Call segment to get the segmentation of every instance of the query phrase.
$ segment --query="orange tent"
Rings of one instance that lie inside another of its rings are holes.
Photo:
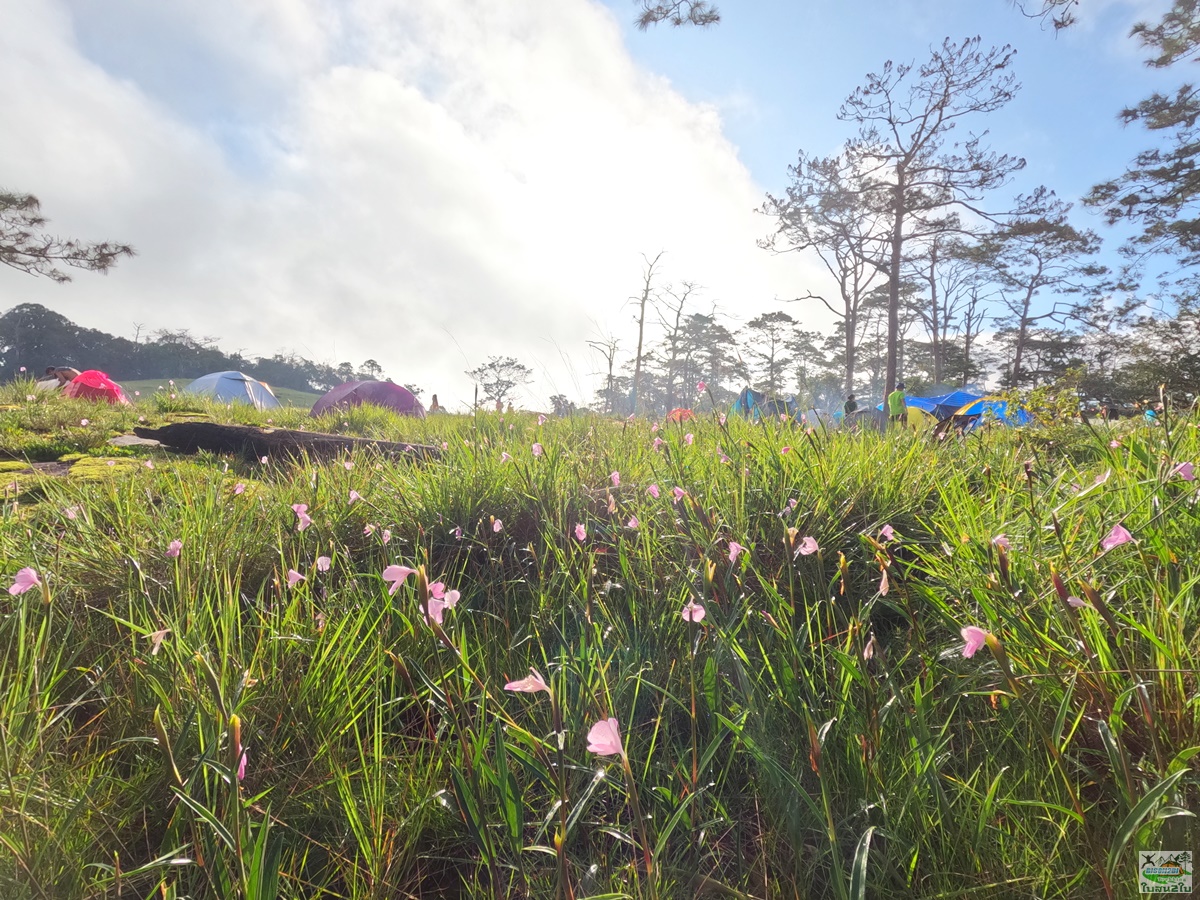
[[[129,405],[130,401],[120,385],[111,380],[107,374],[96,370],[88,370],[81,373],[63,388],[62,397],[103,401],[116,405]]]

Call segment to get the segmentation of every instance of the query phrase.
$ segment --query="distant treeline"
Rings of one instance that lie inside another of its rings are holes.
[[[215,338],[194,336],[187,330],[155,330],[132,340],[77,325],[64,316],[37,304],[21,304],[0,315],[0,380],[8,380],[20,375],[21,366],[36,377],[52,364],[102,370],[118,381],[173,377],[192,378],[216,371],[239,370],[275,386],[322,393],[348,380],[383,378],[382,368],[375,360],[367,360],[357,368],[347,361],[335,366],[280,352],[270,357],[247,357],[238,352],[228,353],[217,347]]]

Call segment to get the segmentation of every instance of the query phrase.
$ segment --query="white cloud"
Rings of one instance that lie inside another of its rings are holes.
[[[486,4],[387,0],[156,3],[126,0],[106,4],[103,24],[87,4],[35,0],[16,9],[17,27],[0,30],[0,83],[23,85],[0,98],[0,150],[6,187],[37,193],[62,234],[130,241],[141,253],[104,278],[83,274],[65,288],[9,271],[0,272],[2,305],[40,301],[85,324],[128,334],[134,321],[216,335],[224,347],[264,353],[287,347],[327,361],[377,359],[396,380],[414,381],[456,403],[472,396],[462,370],[491,354],[517,355],[542,372],[530,403],[559,390],[574,395],[595,323],[624,335],[630,332],[625,299],[638,288],[643,254],[666,249],[665,277],[704,284],[705,297],[746,318],[816,283],[822,275],[794,257],[771,258],[753,244],[771,223],[753,212],[764,194],[739,162],[715,107],[688,103],[664,81],[632,64],[610,12],[585,0],[527,0]]]

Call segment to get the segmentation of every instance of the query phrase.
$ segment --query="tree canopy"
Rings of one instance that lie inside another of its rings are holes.
[[[86,243],[51,235],[44,230],[48,220],[40,214],[40,201],[33,195],[0,191],[0,263],[29,274],[45,276],[59,283],[69,282],[72,277],[59,266],[105,273],[123,257],[133,256],[135,252],[131,246],[113,242]]]

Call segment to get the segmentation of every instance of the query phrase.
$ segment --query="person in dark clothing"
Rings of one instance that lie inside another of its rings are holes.
[[[845,417],[849,417],[858,410],[858,405],[854,394],[852,393],[848,395],[844,404],[843,412]]]

